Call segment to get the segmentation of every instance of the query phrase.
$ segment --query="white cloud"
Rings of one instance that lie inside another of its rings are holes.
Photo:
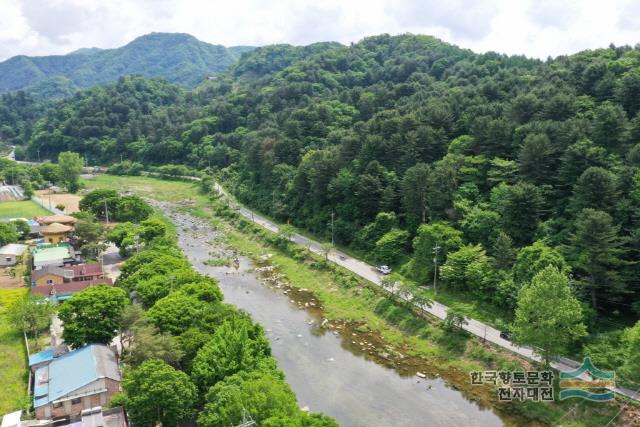
[[[637,19],[640,8],[638,0],[611,0],[605,3],[599,0],[348,0],[236,0],[232,1],[208,0],[0,0],[0,60],[19,54],[35,55],[62,54],[83,47],[111,48],[123,45],[138,36],[154,31],[189,33],[206,42],[228,45],[262,45],[274,43],[306,44],[319,41],[355,42],[366,36],[384,33],[397,34],[407,32],[430,34],[449,42],[481,52],[489,50],[512,54],[522,54],[543,58],[606,46],[610,43],[634,45],[640,41],[640,25]]]

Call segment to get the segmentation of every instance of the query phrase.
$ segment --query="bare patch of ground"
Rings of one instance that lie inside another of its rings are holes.
[[[8,268],[0,268],[0,288],[5,289],[11,289],[18,288],[22,287],[23,283],[20,271],[16,271],[15,268],[10,267]]]
[[[50,190],[37,190],[35,193],[43,202],[48,203],[51,199],[51,206],[54,207],[60,204],[65,206],[64,213],[69,214],[74,213],[79,211],[79,203],[82,197],[75,194],[62,193],[58,194],[50,194]]]

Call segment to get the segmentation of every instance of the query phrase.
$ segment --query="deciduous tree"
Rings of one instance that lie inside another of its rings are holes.
[[[540,354],[547,366],[553,357],[564,354],[572,342],[586,335],[586,328],[583,322],[583,314],[581,304],[572,293],[567,276],[555,266],[549,265],[535,275],[531,283],[525,286],[520,293],[512,329],[516,342],[533,346]]]
[[[261,361],[270,355],[269,345],[259,325],[251,325],[246,319],[234,318],[225,322],[217,328],[211,340],[197,353],[192,366],[192,377],[194,381],[202,391],[206,391],[227,376],[245,370],[255,369]]]
[[[66,186],[69,192],[76,192],[79,188],[79,178],[84,162],[78,153],[70,152],[61,152],[58,157],[59,174],[61,182]]]
[[[109,344],[117,334],[124,309],[128,302],[126,292],[122,289],[104,285],[90,287],[76,294],[59,308],[59,317],[64,325],[63,338],[66,343],[76,348],[91,343],[98,343]]]
[[[191,419],[194,413],[194,405],[197,400],[197,389],[186,374],[173,368],[164,362],[156,359],[144,361],[140,366],[126,369],[123,376],[122,385],[125,395],[124,399],[129,417],[134,425],[149,427],[160,425],[165,426],[176,426]]]

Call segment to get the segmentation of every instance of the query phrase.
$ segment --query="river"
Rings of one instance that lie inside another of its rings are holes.
[[[212,229],[206,222],[162,205],[168,215],[177,226],[179,245],[199,272],[218,279],[226,301],[246,311],[265,328],[273,353],[298,399],[300,406],[329,415],[346,427],[433,426],[502,426],[502,421],[491,409],[481,408],[475,403],[466,399],[460,391],[449,387],[442,378],[425,379],[414,376],[401,376],[395,370],[380,365],[356,353],[345,337],[319,327],[322,320],[317,311],[302,308],[282,291],[265,285],[264,278],[260,277],[250,259],[241,256],[239,268],[209,266],[204,263],[211,258],[211,253],[226,250],[214,239],[220,233]]]

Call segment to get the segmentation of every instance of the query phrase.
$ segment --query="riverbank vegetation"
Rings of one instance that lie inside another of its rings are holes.
[[[108,343],[118,338],[123,348],[122,358],[126,365],[122,383],[123,393],[114,399],[115,404],[124,404],[132,422],[141,426],[165,425],[197,420],[199,425],[207,427],[221,427],[240,423],[245,412],[258,422],[267,425],[303,425],[311,427],[333,427],[338,425],[331,419],[319,414],[309,414],[298,409],[296,398],[271,355],[269,344],[261,327],[253,322],[248,315],[225,303],[215,280],[197,273],[182,254],[176,244],[175,229],[160,215],[145,220],[118,224],[108,235],[127,255],[134,253],[123,265],[115,287],[95,286],[79,293],[61,308],[60,315],[64,328],[63,339],[77,346],[92,342]],[[120,196],[109,191],[99,190],[86,196],[80,205],[91,212],[94,207],[114,202],[118,206]],[[135,196],[123,196],[137,199],[150,212],[150,207]],[[265,395],[279,396],[277,400],[263,399]]]
[[[370,357],[407,375],[413,375],[418,371],[434,376],[441,376],[472,399],[487,407],[497,405],[495,391],[487,388],[470,386],[469,371],[490,369],[518,369],[529,366],[526,362],[457,329],[448,329],[440,322],[430,316],[424,317],[399,299],[392,297],[346,270],[327,262],[324,257],[312,254],[288,241],[286,237],[263,230],[224,205],[220,200],[210,200],[199,193],[199,186],[191,182],[167,181],[141,177],[110,177],[104,176],[89,184],[102,188],[137,188],[151,198],[156,190],[163,198],[176,204],[177,208],[209,221],[217,228],[224,231],[227,244],[251,257],[261,265],[265,265],[265,254],[271,254],[268,263],[285,275],[285,279],[292,287],[310,290],[320,303],[324,317],[336,325],[352,324],[352,332],[377,342],[383,354],[362,352],[363,357]],[[497,404],[502,415],[516,424],[537,421],[551,426],[560,420],[584,426],[597,426],[607,422],[620,409],[618,404],[604,405],[568,401],[552,404]],[[153,294],[152,285],[145,285],[140,288],[144,299]],[[162,193],[164,185],[171,185],[178,193]],[[389,346],[405,357],[401,359],[384,346]],[[345,345],[351,345],[349,340],[345,340]]]
[[[577,426],[598,426],[606,423],[616,415],[625,403],[602,404],[585,402],[557,401],[552,404],[528,402],[497,403],[495,390],[479,387],[470,387],[469,376],[472,371],[495,370],[520,370],[533,367],[530,363],[468,334],[456,327],[449,327],[448,323],[423,314],[400,298],[369,284],[365,280],[317,255],[294,244],[284,237],[265,230],[242,217],[219,201],[213,201],[214,215],[205,215],[218,227],[223,228],[230,247],[239,249],[260,264],[264,264],[265,254],[269,254],[269,261],[292,287],[311,290],[320,303],[323,315],[332,322],[350,324],[360,340],[362,331],[375,335],[379,334],[383,358],[378,354],[371,356],[376,362],[386,364],[404,374],[412,375],[419,371],[432,376],[441,376],[468,398],[486,406],[495,407],[508,423],[519,425],[538,422],[553,426],[561,422],[570,422]],[[402,354],[399,359],[388,353],[390,348]],[[465,309],[461,308],[461,318],[465,318]],[[345,345],[349,346],[350,336],[345,339]],[[364,351],[362,356],[371,357]]]

